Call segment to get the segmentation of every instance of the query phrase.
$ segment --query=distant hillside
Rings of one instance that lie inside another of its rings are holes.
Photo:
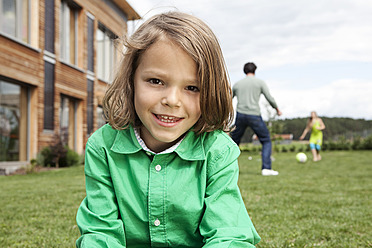
[[[324,140],[332,140],[336,139],[341,136],[343,136],[348,139],[358,136],[362,137],[366,137],[372,134],[372,120],[359,119],[345,118],[337,118],[321,117],[326,127],[324,131]],[[274,133],[293,134],[294,140],[298,140],[304,129],[306,125],[308,118],[296,118],[292,119],[277,120],[272,122],[271,128]],[[254,131],[247,129],[242,139],[242,143],[250,142]],[[308,133],[305,139],[309,139],[310,133]]]

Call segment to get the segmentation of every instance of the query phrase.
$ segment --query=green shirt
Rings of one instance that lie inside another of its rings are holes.
[[[237,112],[244,114],[260,116],[261,114],[259,103],[260,97],[262,93],[266,99],[272,107],[276,109],[277,105],[274,98],[272,97],[266,84],[264,81],[254,76],[248,76],[233,85],[233,96],[236,96],[238,101],[237,106]]]
[[[76,219],[82,236],[76,242],[77,247],[139,247],[246,247],[253,247],[260,239],[248,215],[237,184],[239,174],[237,161],[240,151],[233,141],[222,131],[209,132],[198,136],[190,130],[174,152],[149,156],[138,143],[132,127],[120,131],[112,129],[110,125],[105,125],[94,133],[87,141],[85,163],[86,187],[87,195],[79,207]]]

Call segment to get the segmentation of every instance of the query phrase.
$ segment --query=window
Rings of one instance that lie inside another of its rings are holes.
[[[44,31],[45,39],[45,50],[50,52],[54,54],[55,52],[54,48],[55,34],[55,5],[54,1],[45,1],[45,33]]]
[[[28,89],[6,81],[0,80],[0,161],[23,161],[27,160],[27,131],[28,115],[27,111],[28,107]]]
[[[98,106],[97,109],[97,127],[99,128],[106,124],[106,120],[104,116],[103,106],[102,108],[102,106]]]
[[[93,93],[94,95],[94,81],[89,79],[87,81],[87,133],[89,134],[93,132],[93,127],[94,115],[93,117],[94,98]]]
[[[29,41],[29,0],[0,0],[0,25],[1,31],[22,41],[28,43]]]
[[[66,145],[71,149],[76,149],[76,116],[77,102],[73,98],[69,98],[68,96],[61,95],[60,114],[60,131],[61,139],[64,145]]]
[[[54,64],[45,61],[44,82],[44,129],[47,130],[54,130],[54,78]]]
[[[88,57],[87,65],[87,69],[92,72],[94,72],[94,19],[88,16],[87,19],[87,26],[88,30],[87,41],[87,59]]]
[[[97,72],[98,78],[107,82],[111,82],[109,81],[112,80],[115,66],[117,61],[116,58],[115,39],[118,37],[115,35],[101,24],[99,24],[99,28],[97,31],[97,66],[98,64]]]
[[[60,30],[61,54],[61,59],[66,62],[75,65],[77,64],[77,32],[78,32],[77,28],[78,6],[70,1],[62,1],[61,4]]]
[[[61,139],[64,145],[68,144],[69,132],[69,120],[70,115],[69,110],[70,110],[69,105],[69,98],[62,96],[61,95],[60,114],[60,131]]]

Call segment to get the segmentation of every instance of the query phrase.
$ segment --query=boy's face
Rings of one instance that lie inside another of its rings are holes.
[[[189,55],[177,45],[172,43],[166,39],[161,39],[155,43],[142,55],[134,76],[134,96],[135,110],[143,125],[141,128],[141,137],[149,148],[155,152],[160,152],[170,147],[179,141],[188,130],[197,122],[201,115],[200,104],[200,96],[197,72],[197,65]]]

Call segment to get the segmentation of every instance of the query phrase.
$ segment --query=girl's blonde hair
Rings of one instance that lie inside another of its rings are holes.
[[[125,129],[130,124],[137,128],[142,125],[135,111],[134,102],[134,74],[140,62],[142,54],[153,44],[161,38],[165,37],[181,47],[188,53],[197,64],[198,72],[198,80],[200,80],[200,100],[201,116],[194,127],[194,132],[201,133],[219,129],[227,131],[229,128],[233,117],[232,94],[226,67],[220,46],[216,37],[209,27],[201,20],[191,15],[179,12],[169,12],[156,15],[144,22],[135,32],[132,36],[124,40],[125,49],[122,61],[115,79],[108,89],[103,100],[103,107],[105,116],[112,127],[116,129]]]

